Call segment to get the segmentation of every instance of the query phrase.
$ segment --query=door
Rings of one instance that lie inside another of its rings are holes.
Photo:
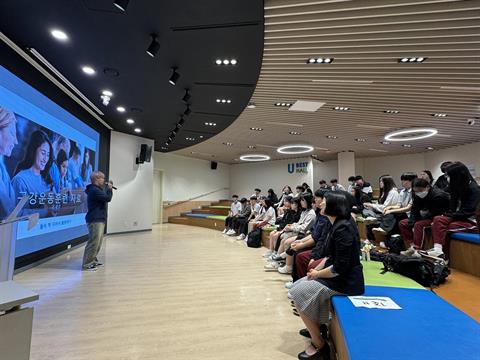
[[[163,196],[162,198],[163,190],[163,172],[159,170],[154,170],[153,183],[153,207],[152,224],[162,224],[163,208]]]

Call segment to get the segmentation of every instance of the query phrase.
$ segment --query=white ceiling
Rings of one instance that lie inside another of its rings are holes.
[[[434,1],[394,0],[315,1],[265,0],[265,42],[262,70],[252,100],[257,106],[253,109],[247,108],[235,122],[220,134],[200,144],[175,152],[182,155],[231,163],[237,162],[240,155],[251,153],[268,154],[275,160],[287,157],[276,153],[276,147],[287,144],[302,143],[313,145],[318,159],[334,159],[339,151],[354,150],[358,157],[377,156],[428,151],[427,147],[438,149],[480,140],[480,118],[473,127],[467,124],[468,119],[480,116],[480,0],[461,1],[441,0]],[[439,130],[438,135],[425,140],[410,142],[412,148],[404,148],[401,143],[381,144],[384,135],[390,131],[409,127],[433,127]],[[273,106],[277,102],[294,102],[298,100],[326,102],[317,112],[294,112],[285,107]],[[309,57],[330,57],[335,59],[332,64],[305,64]],[[399,57],[427,57],[423,63],[407,64],[398,63]],[[334,111],[334,106],[347,106],[351,111]],[[432,113],[447,113],[445,118],[432,117]],[[399,110],[399,114],[384,114],[388,109]],[[264,131],[251,131],[250,127],[261,127]],[[328,139],[327,135],[336,135],[338,139]],[[290,135],[293,130],[302,135]],[[357,138],[367,139],[357,143]]]

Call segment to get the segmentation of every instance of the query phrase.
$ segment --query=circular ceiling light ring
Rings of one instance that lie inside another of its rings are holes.
[[[296,144],[298,145],[287,145],[279,147],[277,150],[278,153],[291,155],[292,154],[302,154],[312,152],[314,149],[314,147],[310,145],[300,144]]]
[[[240,160],[244,161],[253,162],[266,161],[271,159],[270,156],[262,154],[246,154],[248,155],[244,155],[240,156]]]
[[[411,128],[409,129],[405,129],[392,132],[385,135],[384,139],[387,141],[412,141],[419,140],[427,138],[434,136],[438,134],[438,130],[433,128]],[[404,136],[411,134],[413,136]]]

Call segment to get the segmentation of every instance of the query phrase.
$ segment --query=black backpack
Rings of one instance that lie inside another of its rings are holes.
[[[262,229],[260,228],[256,228],[255,230],[251,231],[248,235],[247,245],[248,247],[257,248],[261,247],[262,243],[261,244],[261,239]]]
[[[399,234],[394,234],[389,237],[385,240],[385,244],[389,250],[390,253],[399,254],[400,254],[401,251],[405,250],[404,245],[404,243],[402,239]]]
[[[450,272],[444,261],[440,259],[437,260],[406,256],[394,254],[388,254],[383,261],[384,267],[383,273],[390,271],[401,274],[414,280],[424,287],[430,287],[437,286],[445,282]]]

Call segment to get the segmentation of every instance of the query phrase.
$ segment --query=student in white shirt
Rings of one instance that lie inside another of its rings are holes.
[[[350,193],[352,193],[352,188],[356,186],[355,181],[355,176],[350,176],[348,179],[348,183],[349,183],[347,191]]]
[[[225,220],[225,228],[222,233],[224,234],[231,235],[235,233],[235,231],[233,228],[233,221],[238,214],[241,210],[241,204],[238,200],[238,195],[233,195],[232,197],[233,201],[228,215],[226,219]]]
[[[331,186],[331,190],[334,191],[345,191],[345,188],[340,184],[338,184],[338,180],[336,179],[332,179],[330,182]]]

